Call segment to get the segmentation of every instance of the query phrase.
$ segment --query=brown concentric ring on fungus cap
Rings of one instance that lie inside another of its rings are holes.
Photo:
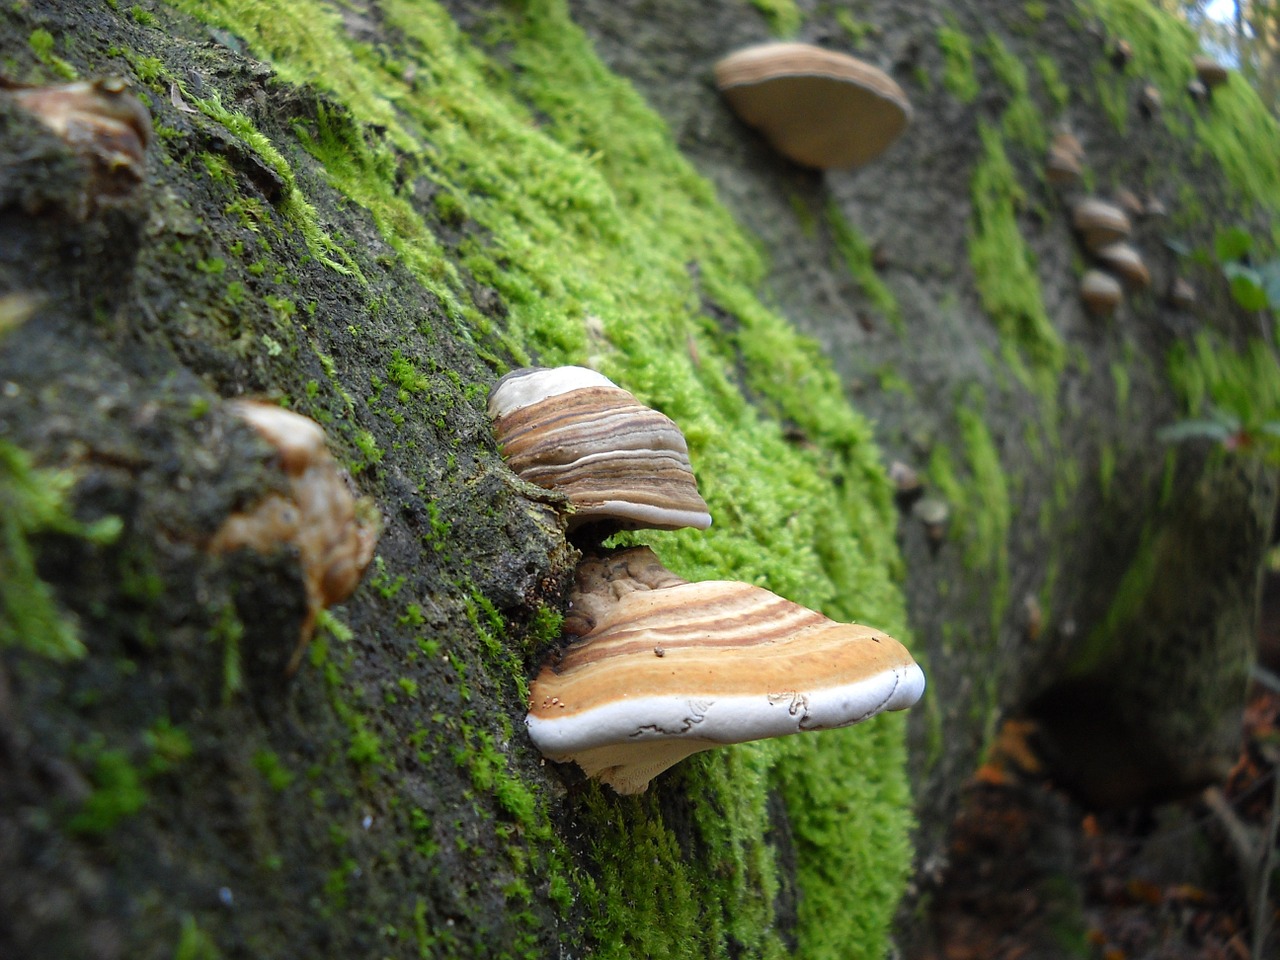
[[[1075,203],[1072,208],[1072,222],[1075,229],[1081,236],[1087,248],[1092,251],[1108,244],[1126,239],[1131,233],[1131,224],[1123,210],[1114,205],[1095,198],[1083,198]]]
[[[707,528],[712,521],[705,502],[699,495],[684,436],[672,419],[640,403],[634,396],[595,371],[574,366],[551,368],[524,368],[505,375],[491,391],[489,409],[498,443],[512,470],[531,483],[565,494],[575,509],[567,521],[570,529],[592,522],[607,521],[623,527],[674,529],[684,527]]]
[[[575,763],[622,794],[642,792],[654,777],[688,755],[717,746],[851,725],[886,710],[906,709],[923,694],[924,674],[903,646],[885,633],[867,626],[838,623],[758,587],[724,580],[689,584],[662,568],[648,548],[635,548],[582,564],[573,598],[574,614],[587,632],[541,669],[531,688],[531,706],[526,721],[533,742],[549,759]]]
[[[779,152],[801,165],[821,169],[857,167],[880,155],[906,130],[912,115],[911,105],[903,89],[883,71],[853,57],[807,44],[775,42],[748,47],[723,58],[715,66],[716,86],[738,116],[761,132]]]

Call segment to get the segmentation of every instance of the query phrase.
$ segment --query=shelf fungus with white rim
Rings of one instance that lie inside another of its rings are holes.
[[[876,67],[845,54],[798,42],[771,42],[748,47],[723,58],[714,67],[719,91],[740,119],[761,132],[779,153],[802,165],[819,169],[848,168],[863,165],[882,153],[905,132],[913,113],[907,94],[888,74]]]
[[[307,594],[307,616],[301,628],[299,642],[285,671],[291,675],[298,667],[319,611],[345,599],[356,590],[374,553],[380,529],[375,509],[353,498],[342,470],[327,449],[324,432],[313,420],[271,404],[246,400],[231,401],[230,408],[276,449],[280,468],[289,480],[289,494],[269,493],[246,511],[229,515],[210,542],[210,550],[218,554],[244,548],[266,555],[287,546],[297,550]]]
[[[651,550],[639,546],[585,562],[579,569],[566,631],[580,636],[546,663],[532,684],[527,726],[534,744],[552,761],[573,762],[623,795],[643,792],[654,777],[691,754],[718,746],[852,725],[884,711],[909,708],[924,692],[924,674],[904,646],[880,630],[862,625],[838,623],[759,587],[730,581],[686,582],[663,568]]]
[[[580,366],[534,367],[516,370],[501,378],[489,396],[489,410],[498,444],[511,469],[525,481],[566,495],[574,509],[567,521],[570,530],[592,523],[606,522],[620,528],[706,529],[712,521],[706,503],[699,494],[684,435],[670,418],[648,407],[600,373]]]

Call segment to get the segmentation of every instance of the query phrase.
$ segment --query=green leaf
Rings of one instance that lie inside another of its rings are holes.
[[[1240,306],[1247,310],[1260,310],[1266,308],[1269,304],[1266,291],[1255,279],[1243,276],[1232,277],[1230,286],[1233,297]]]
[[[1250,251],[1253,245],[1253,238],[1248,232],[1238,227],[1232,227],[1218,232],[1215,237],[1215,248],[1219,261],[1224,263],[1240,259]]]
[[[1223,268],[1224,273],[1229,279],[1232,296],[1240,306],[1247,310],[1262,310],[1270,305],[1267,292],[1262,283],[1262,278],[1257,271],[1237,263],[1226,263]]]

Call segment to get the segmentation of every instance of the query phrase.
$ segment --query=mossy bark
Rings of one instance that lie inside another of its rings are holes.
[[[902,596],[893,583],[890,499],[869,424],[846,404],[829,364],[758,296],[761,260],[639,96],[606,70],[558,3],[521,11],[389,1],[360,8],[321,2],[122,5],[105,2],[11,5],[2,15],[9,81],[28,85],[122,74],[149,104],[156,131],[140,184],[102,194],[91,143],[65,143],[12,97],[0,95],[0,302],[4,504],[40,505],[41,514],[6,528],[6,559],[27,560],[26,589],[4,595],[46,624],[51,589],[62,643],[8,630],[0,661],[0,823],[4,836],[0,952],[17,956],[385,955],[390,956],[683,956],[880,955],[909,866],[909,803],[900,717],[818,737],[725,750],[681,764],[640,798],[622,798],[540,758],[522,731],[528,677],[555,644],[576,551],[565,539],[563,502],[514,478],[498,456],[484,407],[495,376],[524,362],[592,362],[682,425],[717,523],[710,533],[652,536],[665,562],[686,576],[749,579],[843,619],[869,619],[905,637]],[[210,538],[227,516],[286,486],[271,450],[222,403],[241,394],[281,403],[320,422],[335,454],[384,519],[377,555],[358,593],[319,619],[301,670],[284,675],[309,614],[295,551],[211,553]]]
[[[1044,723],[1060,773],[1091,804],[1149,803],[1194,790],[1220,771],[1236,740],[1256,621],[1257,570],[1271,527],[1276,482],[1271,467],[1200,443],[1168,444],[1157,438],[1162,427],[1202,412],[1205,401],[1254,385],[1265,409],[1274,376],[1225,360],[1214,389],[1181,362],[1188,353],[1229,358],[1253,344],[1273,357],[1274,316],[1240,310],[1214,251],[1215,234],[1236,225],[1250,232],[1268,259],[1280,196],[1271,164],[1280,130],[1239,76],[1202,103],[1187,94],[1196,39],[1185,26],[1142,0],[1021,4],[978,2],[874,4],[870,30],[851,31],[840,5],[805,4],[797,38],[846,49],[891,72],[910,94],[916,116],[907,134],[880,160],[856,171],[817,173],[792,167],[726,112],[707,108],[708,65],[728,49],[765,39],[770,28],[729,3],[700,11],[697,27],[671,39],[682,3],[649,4],[642,13],[580,0],[572,7],[596,38],[602,57],[648,96],[736,215],[759,236],[770,263],[769,284],[783,313],[825,346],[852,402],[873,417],[885,455],[921,469],[928,493],[950,506],[950,529],[940,549],[910,512],[900,522],[909,617],[932,682],[925,709],[912,713],[911,760],[921,822],[919,853],[927,865],[945,862],[944,835],[961,785],[978,762],[1001,715],[1032,712]],[[1115,200],[1124,191],[1163,202],[1165,215],[1135,216],[1132,241],[1153,273],[1150,288],[1130,292],[1115,316],[1099,319],[1084,311],[1076,287],[1092,260],[1070,227],[1070,202],[1088,193]],[[1044,175],[1046,141],[1059,129],[1074,132],[1086,149],[1081,185],[1055,190]],[[1166,295],[1175,276],[1192,282],[1199,300],[1180,309]],[[1164,109],[1150,115],[1138,102],[1147,84],[1159,89]],[[1111,56],[1120,39],[1134,50],[1127,65]]]
[[[33,605],[52,594],[86,651],[69,662],[29,635],[0,650],[0,953],[65,957],[337,954],[403,956],[879,956],[910,865],[908,794],[900,717],[845,731],[717,752],[683,762],[641,798],[623,799],[541,761],[523,733],[524,684],[552,645],[576,551],[565,540],[561,504],[509,474],[490,437],[484,396],[498,373],[530,361],[595,365],[682,424],[715,522],[710,532],[643,536],[683,577],[749,579],[840,619],[871,621],[916,644],[932,682],[909,735],[924,854],[936,853],[958,790],[998,715],[1075,682],[1154,743],[1185,742],[1187,730],[1228,730],[1239,691],[1272,495],[1268,471],[1154,439],[1192,395],[1165,360],[1195,330],[1213,330],[1216,350],[1248,341],[1258,321],[1235,310],[1210,250],[1214,229],[1230,221],[1263,236],[1278,196],[1243,141],[1280,139],[1237,82],[1201,109],[1179,95],[1187,35],[1136,4],[881,3],[865,5],[711,3],[647,3],[209,2],[35,2],[0,12],[7,80],[35,84],[118,73],[148,100],[157,130],[142,185],[98,202],[83,158],[0,93],[0,294],[0,365],[0,442],[31,466],[0,474],[0,503],[32,503],[30,478],[47,478],[50,497],[5,549],[34,559]],[[362,589],[321,620],[302,670],[282,676],[307,611],[296,556],[207,551],[222,519],[285,484],[268,448],[221,404],[244,393],[278,401],[319,421],[358,489],[380,507],[385,531]],[[887,159],[859,171],[824,175],[788,165],[722,107],[709,78],[717,55],[781,31],[855,51],[893,72],[915,103],[916,123]],[[1159,193],[1172,215],[1137,228],[1157,281],[1106,323],[1085,316],[1074,293],[1082,263],[1060,199],[1040,179],[1044,134],[1064,121],[1084,139],[1095,188]],[[952,528],[940,550],[894,508],[883,462],[910,459],[951,502]],[[1178,786],[1221,752],[1215,737],[1162,765]],[[1175,312],[1158,295],[1176,270],[1197,282],[1201,306]],[[1132,97],[1148,78],[1165,86],[1166,116],[1144,123]],[[1122,28],[1139,51],[1127,73],[1109,66],[1106,44]],[[1201,255],[1179,259],[1160,243],[1167,234]]]

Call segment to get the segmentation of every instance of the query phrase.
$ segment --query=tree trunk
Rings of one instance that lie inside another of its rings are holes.
[[[0,91],[0,498],[0,954],[6,957],[421,956],[882,956],[911,867],[912,785],[918,856],[935,861],[960,790],[1001,714],[1032,712],[1056,746],[1061,777],[1094,803],[1150,803],[1210,780],[1231,748],[1256,619],[1257,577],[1275,497],[1270,469],[1201,444],[1166,445],[1156,431],[1243,386],[1261,397],[1272,382],[1241,352],[1273,318],[1235,305],[1213,239],[1227,225],[1252,232],[1256,263],[1271,255],[1266,219],[1280,207],[1276,127],[1237,76],[1200,106],[1186,96],[1194,38],[1145,2],[655,3],[173,2],[35,0],[0,12],[10,91]],[[680,424],[715,524],[707,532],[633,533],[684,578],[755,582],[837,619],[873,623],[908,641],[929,673],[930,689],[910,717],[697,754],[629,798],[539,756],[524,731],[529,679],[555,648],[583,538],[567,539],[564,502],[509,472],[490,433],[485,396],[499,374],[529,363],[596,367]],[[812,172],[779,157],[717,97],[710,67],[726,51],[782,34],[853,52],[890,72],[913,101],[914,124],[887,155],[856,171]],[[226,403],[250,395],[314,419],[381,530],[374,560],[351,598],[316,615],[299,546],[218,551],[226,520],[292,490],[279,456]],[[1092,191],[1162,200],[1168,216],[1136,215],[1133,238],[1154,278],[1107,319],[1085,313],[1076,286],[1091,261],[1070,228],[1075,189],[1052,188],[1041,175],[1051,136],[1064,126],[1081,139]],[[123,76],[149,108],[154,134],[140,163],[118,141],[121,96],[110,83],[90,90],[99,116],[68,128],[24,89]],[[885,474],[893,459],[914,465],[950,523],[928,529]],[[1194,306],[1166,296],[1175,277],[1196,285]],[[1138,106],[1146,83],[1160,90],[1163,109]],[[1128,66],[1112,66],[1117,39],[1135,49]],[[1087,711],[1087,737],[1058,721]],[[1090,758],[1099,737],[1117,754]]]

